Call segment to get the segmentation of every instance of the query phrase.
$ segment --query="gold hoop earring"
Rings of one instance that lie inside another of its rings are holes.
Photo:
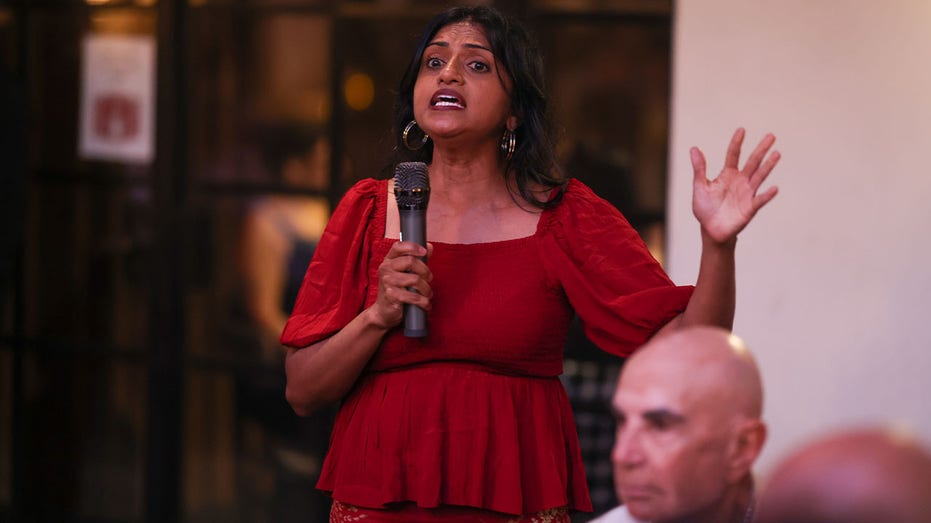
[[[510,161],[512,158],[516,148],[516,133],[512,130],[506,128],[502,137],[500,144],[501,153],[505,155],[505,162]]]
[[[425,133],[423,133],[420,144],[415,147],[410,144],[408,140],[408,136],[410,132],[417,124],[415,120],[411,120],[404,129],[402,135],[402,142],[409,150],[414,151],[421,149],[429,140],[429,136]]]

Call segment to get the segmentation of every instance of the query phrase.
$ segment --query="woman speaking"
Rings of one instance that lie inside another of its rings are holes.
[[[318,487],[333,496],[332,521],[568,522],[570,511],[591,509],[572,412],[560,380],[562,353],[573,314],[578,315],[589,338],[605,351],[626,357],[652,336],[687,325],[708,324],[731,328],[735,308],[734,256],[736,236],[777,191],[756,192],[778,161],[771,134],[762,140],[741,168],[737,167],[744,133],[738,129],[730,144],[724,168],[714,180],[706,179],[704,157],[696,148],[690,152],[695,174],[693,207],[703,239],[700,270],[695,286],[675,286],[619,211],[576,180],[564,178],[554,163],[553,140],[548,130],[541,57],[525,28],[488,7],[449,9],[431,20],[401,81],[395,122],[398,142],[393,165],[413,161],[427,164],[431,196],[426,214],[428,246],[399,240],[400,220],[391,180],[361,180],[346,193],[326,228],[280,341],[287,346],[287,398],[296,412],[305,416],[324,404],[342,401]],[[403,313],[405,303],[427,310],[429,333],[422,338],[404,336]]]

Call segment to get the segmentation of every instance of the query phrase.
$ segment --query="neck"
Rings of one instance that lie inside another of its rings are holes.
[[[725,492],[721,498],[706,509],[672,520],[657,523],[751,523],[753,514],[755,501],[754,494],[754,486],[752,477],[748,475],[743,479]]]
[[[430,167],[431,193],[435,196],[441,198],[454,207],[469,207],[478,202],[510,202],[506,181],[497,157],[480,156],[471,158],[453,157],[449,155],[435,154]]]

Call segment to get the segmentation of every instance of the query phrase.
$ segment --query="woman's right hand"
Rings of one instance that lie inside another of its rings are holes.
[[[321,406],[340,400],[348,393],[380,346],[387,331],[402,322],[404,303],[411,303],[429,311],[432,303],[431,271],[420,258],[432,254],[433,248],[429,243],[426,249],[413,242],[396,242],[390,249],[379,267],[379,286],[376,301],[335,334],[300,350],[289,349],[285,366],[287,377],[286,398],[296,413],[305,417]]]
[[[403,307],[405,303],[416,305],[427,311],[431,310],[433,293],[430,284],[433,274],[420,257],[432,255],[433,247],[428,241],[427,248],[412,242],[399,241],[393,244],[379,267],[379,286],[377,298],[371,310],[373,321],[385,329],[393,328],[403,320]]]

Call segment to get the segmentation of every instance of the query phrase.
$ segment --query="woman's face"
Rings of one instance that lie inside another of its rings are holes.
[[[413,92],[414,116],[420,127],[441,147],[445,140],[474,140],[477,144],[487,140],[497,146],[506,123],[512,130],[516,125],[516,118],[510,114],[510,80],[505,70],[500,72],[482,26],[467,22],[460,22],[441,28],[425,49]],[[502,77],[507,85],[502,85]]]

